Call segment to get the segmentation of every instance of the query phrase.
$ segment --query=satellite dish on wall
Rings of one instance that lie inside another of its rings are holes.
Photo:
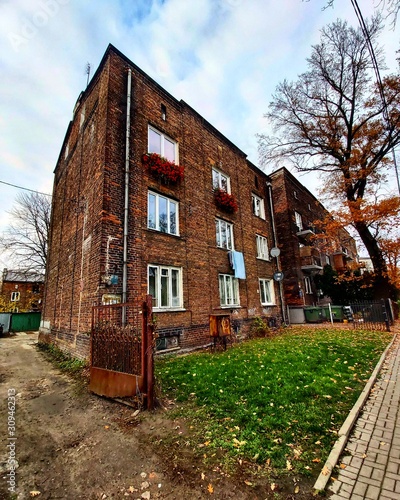
[[[276,247],[272,247],[270,251],[270,255],[273,257],[278,257],[280,254],[280,249]]]
[[[274,280],[278,282],[282,281],[284,277],[284,273],[282,272],[275,272],[273,276]]]

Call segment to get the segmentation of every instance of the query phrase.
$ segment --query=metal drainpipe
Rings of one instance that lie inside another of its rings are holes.
[[[271,217],[272,231],[273,231],[274,247],[277,247],[277,236],[275,222],[273,202],[272,191],[272,186],[271,182],[267,182],[268,193],[269,201],[269,205]],[[283,320],[285,324],[288,324],[285,308],[283,289],[282,281],[279,281],[279,291]],[[276,259],[277,271],[280,271],[279,256],[277,256]]]
[[[128,69],[127,90],[127,106],[126,129],[125,158],[125,186],[124,209],[124,222],[123,245],[123,266],[122,289],[122,302],[125,303],[127,299],[127,272],[128,250],[128,226],[129,204],[129,175],[130,167],[129,163],[130,149],[130,126],[131,116],[130,112],[131,104],[131,88],[132,72],[130,68]],[[123,318],[123,323],[125,323],[125,318]]]

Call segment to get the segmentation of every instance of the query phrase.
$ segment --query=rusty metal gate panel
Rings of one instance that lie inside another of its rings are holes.
[[[91,349],[90,384],[90,390],[97,394],[109,397],[121,397],[134,396],[138,394],[148,396],[149,391],[152,395],[152,374],[147,373],[153,369],[152,360],[152,333],[150,321],[151,315],[151,300],[147,299],[147,302],[94,306],[92,312]]]

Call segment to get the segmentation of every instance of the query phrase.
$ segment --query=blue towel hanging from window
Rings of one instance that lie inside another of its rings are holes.
[[[242,279],[246,279],[246,274],[245,270],[244,257],[242,252],[235,251],[231,251],[228,255],[231,266],[234,270],[234,274],[235,278]]]

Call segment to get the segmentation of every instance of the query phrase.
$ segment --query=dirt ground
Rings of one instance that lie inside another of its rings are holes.
[[[36,347],[37,335],[21,333],[9,338],[0,338],[0,499],[99,499],[173,499],[186,500],[210,498],[217,499],[311,499],[313,479],[287,478],[285,483],[279,481],[271,487],[271,480],[251,477],[246,473],[229,476],[216,465],[207,467],[187,448],[181,446],[183,436],[188,432],[183,422],[171,419],[167,409],[159,409],[151,413],[145,411],[134,417],[135,409],[91,394],[87,389],[53,367]],[[13,410],[13,393],[15,392],[16,439],[11,441],[7,423],[9,401]],[[15,493],[9,491],[9,459],[14,450],[17,463]],[[15,450],[8,445],[15,442]]]

